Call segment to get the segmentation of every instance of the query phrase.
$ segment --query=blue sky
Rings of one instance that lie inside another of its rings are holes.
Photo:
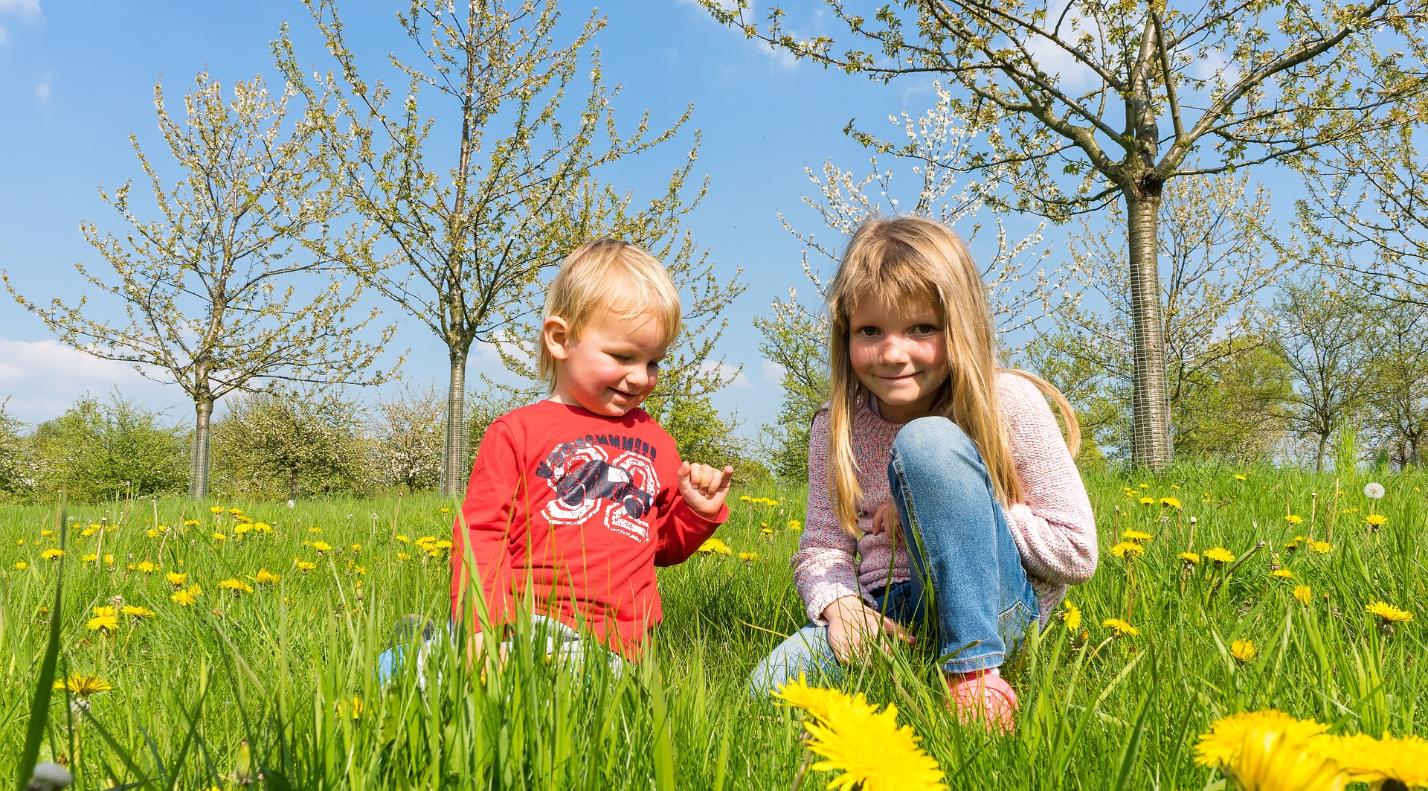
[[[0,126],[0,263],[20,291],[33,299],[74,301],[87,290],[72,264],[80,260],[99,273],[108,268],[77,231],[83,218],[116,233],[125,229],[96,192],[141,175],[126,136],[135,132],[152,158],[163,154],[154,121],[152,89],[161,79],[172,107],[191,86],[194,73],[206,69],[223,84],[261,74],[275,81],[269,44],[286,19],[303,62],[328,68],[312,25],[300,3],[265,0],[239,5],[208,3],[61,3],[50,0],[0,0],[0,106],[7,108]],[[648,107],[656,124],[671,122],[692,102],[691,128],[703,131],[703,148],[696,172],[711,178],[708,197],[691,220],[690,228],[724,274],[741,267],[748,292],[732,306],[721,352],[743,374],[716,402],[722,411],[736,413],[746,436],[774,417],[778,403],[777,371],[760,357],[751,320],[791,287],[805,288],[798,243],[782,230],[775,214],[781,209],[812,230],[817,221],[799,202],[810,186],[802,170],[828,160],[856,168],[868,155],[840,132],[850,118],[875,129],[889,112],[921,113],[932,100],[926,83],[907,81],[884,86],[791,60],[718,25],[691,0],[614,3],[602,8],[609,25],[598,38],[608,82],[622,84],[616,112],[629,125]],[[31,424],[56,416],[82,392],[104,396],[114,389],[152,408],[165,408],[176,423],[190,421],[191,411],[177,387],[147,382],[123,364],[90,359],[63,347],[37,319],[0,293],[0,400],[8,396],[10,414]],[[427,330],[392,307],[385,315],[399,325],[394,348],[409,350],[402,381],[416,387],[445,384],[445,348]],[[386,4],[346,2],[342,7],[356,50],[369,63],[403,42]],[[618,187],[648,196],[693,140],[687,132],[673,145],[639,165],[612,174]],[[475,351],[467,375],[496,372],[500,363],[489,350]],[[591,11],[585,2],[563,3],[564,21],[574,25]],[[115,305],[95,302],[95,316],[115,315]],[[803,24],[820,25],[818,15]]]

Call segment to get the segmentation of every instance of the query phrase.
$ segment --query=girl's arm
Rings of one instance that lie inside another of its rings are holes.
[[[1042,393],[1030,382],[1011,373],[999,376],[999,398],[1022,491],[1022,502],[1012,505],[1008,511],[1010,529],[1028,574],[1051,583],[1078,584],[1089,579],[1097,565],[1098,545],[1094,519],[1084,484],[1061,434],[1061,430]]]
[[[798,552],[792,558],[795,585],[805,605],[809,619],[816,624],[826,624],[823,613],[828,606],[842,597],[850,596],[863,600],[859,589],[856,560],[857,540],[838,523],[828,491],[827,461],[829,433],[829,421],[826,411],[820,411],[815,417],[811,428],[808,461],[808,499],[805,523]]]

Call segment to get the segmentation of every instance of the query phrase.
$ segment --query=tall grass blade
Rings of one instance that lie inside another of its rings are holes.
[[[52,608],[49,635],[32,700],[24,745],[17,768],[17,790],[24,791],[38,762],[39,748],[45,732],[58,659],[62,618],[64,556],[60,557],[56,577],[54,604]],[[64,549],[66,545],[66,511],[60,510],[60,548]]]

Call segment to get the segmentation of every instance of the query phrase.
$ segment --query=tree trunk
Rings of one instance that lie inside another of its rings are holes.
[[[1157,215],[1161,197],[1158,187],[1138,196],[1130,190],[1124,191],[1127,207],[1134,360],[1132,461],[1135,466],[1161,472],[1171,459],[1171,425],[1169,409],[1157,243]]]
[[[299,490],[299,475],[298,471],[295,467],[289,470],[289,499],[294,501],[298,498]]]
[[[1326,454],[1329,435],[1326,433],[1320,435],[1315,460],[1315,472],[1318,473],[1322,472],[1324,458]]]
[[[210,433],[213,400],[204,398],[195,401],[196,418],[195,429],[191,458],[190,483],[189,496],[195,498],[205,498],[208,492]]]
[[[450,357],[450,369],[445,428],[445,444],[443,466],[443,495],[449,497],[460,497],[464,495],[464,487],[470,471],[465,469],[466,423],[465,416],[464,389],[466,353],[453,350]]]

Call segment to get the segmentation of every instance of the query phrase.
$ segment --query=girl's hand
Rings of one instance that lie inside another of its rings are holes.
[[[836,600],[823,611],[822,616],[828,623],[828,637],[830,645],[837,660],[844,664],[866,651],[870,642],[887,650],[886,638],[890,636],[911,645],[913,637],[898,624],[870,607],[857,596],[845,596]]]
[[[877,508],[872,517],[870,526],[867,532],[871,535],[885,533],[892,549],[896,548],[902,536],[902,530],[898,510],[895,503],[889,500]]]
[[[725,501],[735,469],[731,466],[724,467],[722,471],[707,465],[682,462],[679,472],[679,491],[688,506],[699,515],[711,520],[717,516]]]

